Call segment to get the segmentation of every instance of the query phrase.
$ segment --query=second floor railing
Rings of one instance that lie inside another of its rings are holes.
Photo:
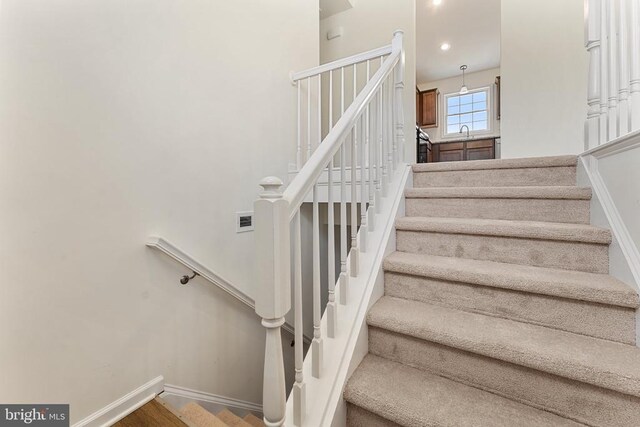
[[[311,101],[307,102],[306,155],[303,163],[302,127],[299,120],[297,160],[299,171],[287,188],[281,192],[282,181],[274,176],[261,180],[263,191],[254,205],[257,253],[258,291],[256,298],[256,310],[266,330],[263,394],[264,421],[267,426],[284,425],[286,403],[285,376],[280,329],[291,306],[291,294],[294,294],[295,366],[295,381],[292,392],[294,410],[292,424],[304,425],[306,380],[303,376],[302,271],[301,206],[307,195],[312,193],[313,325],[313,340],[307,357],[311,357],[313,377],[320,378],[323,374],[323,347],[326,339],[331,340],[340,327],[337,314],[339,305],[354,304],[358,301],[347,301],[349,277],[358,277],[360,254],[367,251],[367,234],[375,228],[375,218],[386,195],[391,178],[403,157],[404,137],[403,93],[404,59],[401,31],[396,31],[390,46],[325,65],[294,75],[300,100],[303,79],[306,84],[307,99],[311,99],[313,76],[317,81],[317,101],[314,112]],[[320,225],[318,179],[326,171],[328,175],[327,200],[328,232],[327,273],[328,302],[326,308],[326,337],[322,334]],[[326,136],[322,139],[322,76],[328,72]],[[339,114],[334,110],[334,74],[340,74],[338,98]],[[334,204],[339,205],[339,234],[335,236]],[[316,147],[311,147],[313,136],[311,125],[313,117],[317,117]],[[352,84],[350,105],[344,109],[345,91],[349,91],[348,84]],[[335,260],[334,245],[337,238],[340,244],[339,260]],[[362,89],[358,90],[358,76],[365,75]],[[374,59],[380,61],[373,73],[371,64]],[[347,217],[347,200],[350,200],[350,221]],[[345,75],[349,71],[352,77],[345,86]],[[348,221],[351,226],[347,236]]]
[[[640,129],[640,0],[585,0],[585,43],[589,56],[588,87],[587,101],[588,109],[585,130],[585,149],[592,149],[602,144]]]

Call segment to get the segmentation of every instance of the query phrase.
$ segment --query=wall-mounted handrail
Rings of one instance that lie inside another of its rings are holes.
[[[148,238],[146,246],[159,250],[197,274],[220,288],[249,307],[255,309],[255,301],[243,292],[238,289],[225,279],[205,266],[190,255],[170,242],[160,237],[152,236]]]
[[[167,240],[156,236],[150,236],[146,242],[146,246],[160,251],[206,280],[220,288],[255,311],[255,301],[228,281],[202,264],[193,257]],[[294,334],[294,328],[290,324],[286,323],[282,326],[288,333]],[[311,342],[311,338],[307,336],[303,336],[303,341],[308,344]]]
[[[376,49],[343,58],[302,71],[294,73],[291,76],[292,81],[294,82],[333,70],[370,60],[386,56],[392,52],[392,45],[388,45]]]
[[[328,134],[283,193],[282,197],[289,202],[290,210],[289,216],[292,220],[298,209],[327,165],[336,154],[344,140],[349,134],[384,81],[390,74],[400,59],[401,51],[396,51],[389,56],[382,66],[365,86]]]

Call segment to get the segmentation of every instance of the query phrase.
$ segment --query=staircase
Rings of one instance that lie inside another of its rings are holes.
[[[222,410],[215,415],[196,403],[192,402],[184,406],[180,412],[184,419],[188,420],[190,425],[194,427],[264,427],[263,421],[250,413],[246,415],[242,418],[236,415],[227,409]]]
[[[261,419],[250,413],[241,417],[225,408],[219,411],[215,415],[195,402],[188,403],[178,410],[158,396],[153,399],[114,424],[115,427],[264,427],[265,425]]]
[[[567,425],[640,426],[640,350],[636,346],[636,310],[640,304],[635,290],[608,275],[608,247],[611,242],[610,231],[589,225],[590,189],[576,187],[576,156],[413,165],[414,188],[406,191],[406,217],[396,221],[397,251],[385,258],[385,294],[370,310],[367,317],[369,352],[348,381],[343,395],[348,403],[348,426],[563,426]]]

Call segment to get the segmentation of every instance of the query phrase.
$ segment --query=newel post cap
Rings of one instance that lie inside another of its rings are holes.
[[[262,199],[277,199],[282,197],[282,192],[281,194],[280,188],[284,184],[280,178],[274,176],[270,176],[262,179],[259,185],[263,187],[263,191],[259,194]]]

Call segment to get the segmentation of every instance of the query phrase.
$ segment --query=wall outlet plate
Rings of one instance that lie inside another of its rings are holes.
[[[254,230],[254,211],[245,211],[243,212],[236,212],[236,232],[238,233],[250,231]]]

